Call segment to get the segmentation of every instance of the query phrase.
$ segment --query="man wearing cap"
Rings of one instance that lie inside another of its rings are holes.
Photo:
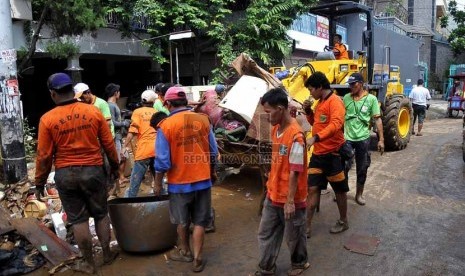
[[[156,93],[152,90],[145,90],[141,96],[142,106],[136,109],[131,116],[131,122],[123,149],[123,154],[126,154],[133,138],[135,135],[137,137],[136,148],[134,155],[134,166],[131,173],[130,182],[130,186],[127,190],[125,196],[128,197],[136,197],[138,193],[141,183],[148,168],[155,179],[154,161],[155,153],[154,143],[155,145],[156,132],[154,128],[150,126],[150,122],[152,115],[157,111],[152,107],[157,97]]]
[[[114,126],[112,120],[110,109],[108,103],[104,100],[94,95],[87,84],[83,83],[77,83],[74,87],[75,98],[85,103],[92,104],[98,108],[102,113],[108,124],[111,130],[112,136],[115,137]]]
[[[92,238],[89,231],[88,217],[93,217],[96,222],[96,230],[103,252],[104,263],[111,263],[117,254],[110,251],[110,227],[107,208],[107,200],[106,181],[103,166],[102,147],[108,157],[112,175],[116,175],[118,170],[118,157],[110,130],[105,119],[96,107],[76,101],[74,97],[72,82],[68,75],[61,73],[51,75],[48,79],[47,85],[52,99],[57,106],[41,117],[38,130],[38,140],[35,179],[37,197],[43,196],[44,186],[53,164],[55,168],[55,181],[63,207],[67,215],[68,221],[72,226],[74,236],[85,260],[79,265],[78,270],[88,273],[95,273],[95,266],[92,248]]]
[[[188,103],[186,93],[182,87],[170,87],[165,95],[164,103],[170,112],[169,117],[159,123],[159,128],[157,132],[155,166],[156,174],[154,190],[154,194],[158,195],[162,189],[162,183],[165,173],[167,174],[168,191],[170,195],[170,212],[171,220],[177,227],[179,246],[171,251],[169,255],[170,260],[185,262],[193,262],[193,272],[201,272],[206,264],[202,255],[205,227],[211,222],[211,191],[212,181],[215,177],[214,167],[218,151],[212,128],[207,115],[195,113],[187,107]],[[191,251],[189,244],[189,226],[192,221],[194,225],[193,234],[193,250]]]
[[[225,86],[222,84],[217,84],[215,87],[215,91],[217,94],[219,99],[220,99],[224,98],[225,94]]]
[[[112,121],[115,131],[115,144],[117,151],[120,163],[119,172],[119,179],[120,185],[125,180],[124,175],[124,160],[128,157],[122,154],[122,131],[130,126],[130,120],[122,120],[121,116],[121,112],[117,104],[117,102],[120,97],[120,86],[113,83],[109,83],[105,88],[105,93],[110,110]],[[115,191],[119,191],[119,184],[115,190]]]
[[[355,201],[360,205],[365,205],[366,202],[363,196],[364,187],[367,176],[367,171],[371,161],[369,150],[370,140],[370,123],[373,117],[375,122],[379,139],[378,144],[378,150],[382,153],[384,150],[384,142],[383,127],[381,118],[380,107],[377,98],[363,89],[364,82],[363,77],[360,73],[353,73],[349,78],[347,82],[350,88],[350,92],[344,96],[343,100],[346,111],[344,129],[344,135],[347,147],[355,151],[356,175],[356,192]],[[353,162],[353,158],[346,162],[345,172],[347,177]]]

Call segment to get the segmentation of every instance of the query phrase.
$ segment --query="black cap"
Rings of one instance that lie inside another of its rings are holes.
[[[363,76],[359,73],[353,73],[349,78],[347,81],[348,85],[349,84],[357,82],[361,82],[363,83],[364,81]]]

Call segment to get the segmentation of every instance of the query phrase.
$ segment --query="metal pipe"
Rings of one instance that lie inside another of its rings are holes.
[[[178,49],[176,46],[175,50],[176,58],[176,83],[179,84],[179,66],[178,53]]]
[[[173,66],[172,53],[171,40],[169,40],[169,47],[170,63],[170,83],[173,83]]]

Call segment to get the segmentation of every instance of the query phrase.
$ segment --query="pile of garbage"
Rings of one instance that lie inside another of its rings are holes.
[[[65,269],[71,268],[80,257],[72,233],[66,223],[66,214],[63,210],[61,202],[54,184],[54,172],[49,175],[45,189],[45,196],[38,200],[33,193],[33,184],[27,180],[12,184],[1,193],[0,204],[0,276],[25,274],[41,267],[45,264],[49,265],[49,273],[52,274]]]
[[[256,64],[256,63],[248,54],[242,53],[230,65],[235,69],[239,78],[228,90],[226,96],[222,99],[218,99],[217,94],[214,90],[207,90],[203,95],[200,102],[195,111],[208,115],[213,125],[217,138],[223,138],[232,142],[240,142],[249,143],[259,141],[270,141],[270,129],[269,122],[263,118],[264,111],[260,103],[261,97],[270,89],[284,86],[279,79]],[[300,107],[298,103],[291,101],[291,106],[296,110]]]

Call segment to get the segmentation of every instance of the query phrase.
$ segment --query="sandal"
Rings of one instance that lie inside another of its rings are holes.
[[[202,272],[205,266],[206,262],[207,261],[201,260],[194,260],[193,262],[193,266],[192,271],[196,273]]]
[[[185,262],[191,262],[193,261],[193,257],[191,253],[189,251],[188,253],[183,251],[184,250],[177,248],[172,249],[169,254],[169,259],[174,261]]]
[[[330,229],[330,233],[335,234],[340,233],[345,231],[350,228],[349,227],[348,223],[345,222],[341,220],[337,220],[336,224]]]
[[[275,264],[271,270],[264,270],[259,267],[258,270],[251,274],[248,275],[251,276],[268,276],[275,275],[276,268]]]
[[[248,275],[251,276],[271,276],[275,275],[275,272],[270,271],[258,270],[253,273]]]
[[[423,136],[423,134],[419,132],[419,133],[416,134],[416,136]]]
[[[306,270],[310,267],[310,263],[306,262],[303,266],[292,266],[292,268],[288,271],[288,275],[291,276],[295,276],[300,275]]]

